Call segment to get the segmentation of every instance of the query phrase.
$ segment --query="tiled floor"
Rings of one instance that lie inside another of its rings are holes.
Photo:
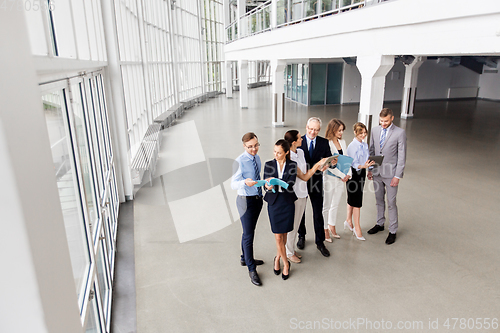
[[[245,132],[254,131],[262,144],[259,153],[263,161],[272,159],[273,144],[289,129],[305,130],[305,122],[311,115],[323,118],[322,136],[329,118],[342,118],[348,128],[344,136],[348,144],[353,138],[351,126],[357,119],[358,105],[306,107],[287,102],[285,128],[271,128],[271,87],[249,90],[249,109],[240,110],[237,92],[232,100],[222,95],[187,111],[176,125],[163,132],[162,148],[153,187],[147,183],[138,191],[134,204],[134,223],[137,308],[137,332],[285,332],[309,328],[322,330],[386,332],[390,324],[393,331],[446,331],[446,318],[498,318],[500,294],[499,224],[500,104],[488,101],[417,102],[414,119],[406,121],[396,118],[395,123],[405,128],[408,136],[408,155],[405,176],[401,182],[398,197],[400,227],[396,243],[388,247],[384,242],[388,231],[369,236],[366,232],[375,222],[375,202],[371,184],[367,185],[360,223],[367,241],[361,242],[341,229],[346,212],[343,206],[339,213],[337,227],[342,238],[326,245],[333,255],[323,258],[314,245],[310,204],[306,209],[308,232],[302,263],[292,265],[290,280],[284,281],[272,273],[272,260],[275,255],[275,241],[270,229],[266,206],[262,211],[256,230],[255,255],[267,263],[257,269],[264,284],[261,288],[251,285],[246,268],[239,265],[241,230],[240,221],[234,221],[234,194],[227,186],[231,176],[232,161],[243,151],[240,139]],[[399,103],[387,103],[395,112],[399,113]]]

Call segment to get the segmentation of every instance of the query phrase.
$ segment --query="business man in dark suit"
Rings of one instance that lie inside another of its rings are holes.
[[[322,213],[323,207],[323,176],[321,171],[316,171],[316,173],[311,177],[307,183],[308,192],[313,211],[313,222],[315,233],[315,242],[318,249],[324,257],[329,257],[330,253],[324,244],[325,238],[324,225],[324,221]],[[314,166],[314,164],[321,160],[322,158],[332,156],[328,140],[322,137],[318,136],[321,128],[321,120],[316,117],[311,117],[308,121],[306,127],[306,133],[303,137],[301,148],[304,152],[308,170]],[[305,236],[306,232],[305,223],[305,213],[298,229],[298,240],[297,247],[302,250],[305,245]]]
[[[389,245],[395,242],[398,225],[398,212],[396,202],[396,197],[400,180],[403,177],[406,159],[406,132],[393,124],[394,116],[392,110],[388,108],[384,108],[380,113],[380,126],[373,127],[371,135],[369,151],[371,155],[384,155],[384,159],[381,165],[368,172],[368,179],[373,180],[376,199],[377,211],[377,218],[376,225],[368,231],[368,234],[373,234],[384,230],[385,216],[385,195],[387,192],[387,201],[389,213],[389,233],[385,243]]]

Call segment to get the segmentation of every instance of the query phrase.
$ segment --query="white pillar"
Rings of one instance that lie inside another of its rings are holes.
[[[403,94],[401,112],[401,119],[413,118],[414,112],[414,105],[416,96],[418,76],[418,68],[422,65],[426,58],[427,57],[416,57],[411,64],[405,64],[405,76]]]
[[[232,98],[233,92],[233,88],[232,69],[232,62],[230,61],[225,61],[226,71],[225,69],[226,79],[226,97],[228,98]]]
[[[277,4],[278,0],[272,0],[271,5],[270,21],[270,25],[271,29],[275,29],[277,25]]]
[[[237,16],[238,34],[238,38],[240,38],[245,35],[247,28],[243,26],[241,18],[246,12],[246,0],[237,0]]]
[[[383,103],[385,86],[385,78],[387,74],[394,65],[394,56],[390,55],[370,55],[368,56],[358,56],[356,64],[361,75],[361,87],[360,106],[359,110],[358,121],[363,122],[367,127],[370,133],[372,124],[376,126],[379,122],[379,113],[383,107]],[[371,123],[370,120],[371,115],[372,117]]]
[[[106,39],[106,46],[108,65],[106,69],[106,88],[110,88],[111,94],[107,95],[111,102],[108,104],[112,130],[116,142],[115,148],[118,157],[117,168],[119,179],[118,189],[123,188],[123,194],[120,192],[120,201],[123,202],[125,198],[129,200],[133,200],[133,187],[130,164],[131,160],[125,108],[123,84],[121,73],[118,46],[118,40],[116,32],[116,26],[113,3],[104,1],[102,4],[102,8],[104,31]]]
[[[248,108],[248,90],[247,86],[248,82],[248,61],[246,60],[240,60],[238,61],[239,69],[239,79],[240,101],[240,106],[243,110]]]
[[[286,61],[279,59],[272,59],[271,62],[272,88],[273,97],[272,100],[272,127],[283,127],[285,118],[284,95],[284,70],[286,67]]]
[[[0,44],[3,51],[0,66],[0,142],[0,174],[2,178],[2,187],[0,193],[0,218],[2,230],[0,234],[0,260],[3,266],[0,288],[0,327],[2,332],[83,332],[66,234],[49,139],[48,131],[41,99],[24,11],[16,9],[14,2],[14,10],[0,10]],[[16,1],[18,5],[25,2]]]

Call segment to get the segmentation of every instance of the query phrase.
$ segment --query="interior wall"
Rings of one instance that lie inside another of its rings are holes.
[[[446,99],[448,96],[448,88],[473,87],[478,87],[480,75],[462,66],[449,67],[449,62],[445,61],[438,62],[437,60],[426,60],[419,69],[419,74],[417,86],[418,89],[416,98],[417,100],[438,99]]]
[[[342,104],[355,103],[360,103],[360,98],[361,76],[356,66],[354,65],[344,64],[343,80],[343,84],[341,102]]]
[[[500,73],[485,73],[480,75],[479,82],[479,96],[477,97],[500,101]]]
[[[384,101],[401,101],[403,92],[405,71],[405,67],[403,63],[399,61],[395,61],[395,63],[393,67],[386,76],[385,89],[384,97]]]
[[[438,63],[436,60],[428,60],[423,63],[419,70],[417,100],[442,99],[448,98],[448,88],[476,87],[480,87],[478,97],[497,100],[500,100],[500,73],[488,73],[480,75],[462,66],[450,67],[447,61],[442,61]],[[342,104],[356,103],[360,103],[360,98],[361,76],[356,66],[345,64],[343,76]],[[402,62],[396,61],[394,66],[386,77],[386,83],[384,97],[384,101],[401,101],[402,99],[404,85],[405,67]]]

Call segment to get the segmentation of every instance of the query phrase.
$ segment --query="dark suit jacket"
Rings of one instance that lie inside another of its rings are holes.
[[[309,151],[307,143],[306,134],[301,138],[303,139],[301,147],[300,147],[304,152],[308,170],[312,167],[323,158],[326,157],[332,156],[328,140],[322,137],[318,136],[316,138],[316,144],[314,149],[312,159],[309,155]],[[315,193],[322,194],[322,185],[323,177],[322,172],[318,170],[309,180],[307,183],[309,193]]]
[[[282,179],[281,180],[289,184],[288,188],[286,190],[280,186],[274,186],[275,192],[274,194],[272,191],[265,193],[264,199],[269,205],[273,205],[276,200],[278,196],[285,196],[286,201],[293,204],[297,199],[297,197],[294,191],[293,187],[295,184],[297,172],[297,166],[296,162],[287,159]],[[279,178],[278,176],[277,161],[274,159],[265,163],[264,172],[264,180],[270,177]],[[279,192],[280,188],[282,188],[284,192]]]

